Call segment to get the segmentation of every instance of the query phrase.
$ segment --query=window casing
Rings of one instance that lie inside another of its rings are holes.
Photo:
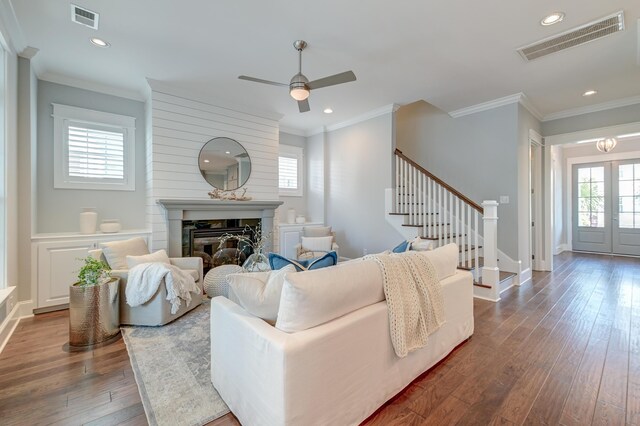
[[[57,104],[53,104],[54,130],[54,187],[60,189],[77,189],[122,190],[131,191],[135,190],[135,118],[126,116]]]
[[[303,149],[299,147],[284,145],[280,145],[278,161],[278,175],[279,194],[282,196],[304,196],[303,186],[304,164]]]

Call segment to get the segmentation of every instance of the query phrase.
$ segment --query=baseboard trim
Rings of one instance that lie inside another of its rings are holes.
[[[487,297],[476,295],[474,293],[473,297],[479,299],[484,300],[495,303],[499,302],[501,300],[500,298],[496,299],[492,299]]]
[[[565,251],[566,251],[570,250],[567,244],[561,244],[556,247],[554,255],[558,255]]]
[[[519,284],[520,286],[524,284],[532,279],[532,272],[530,268],[525,268],[527,269],[522,270],[519,275]]]
[[[21,318],[32,316],[32,301],[23,301],[17,303],[3,323],[0,327],[0,352],[1,354],[16,328]]]

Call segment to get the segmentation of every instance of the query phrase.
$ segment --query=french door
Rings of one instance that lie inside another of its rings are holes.
[[[572,245],[574,250],[630,255],[640,255],[640,159],[573,165],[573,238]]]

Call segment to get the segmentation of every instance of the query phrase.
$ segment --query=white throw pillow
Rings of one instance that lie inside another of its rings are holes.
[[[337,265],[332,267],[296,273],[287,275],[283,286],[279,312],[277,317],[276,328],[289,333],[305,330],[327,322],[356,310],[384,300],[383,277],[377,264],[372,260],[361,260]]]
[[[431,262],[436,270],[439,280],[441,281],[446,278],[455,274],[457,269],[459,256],[459,249],[457,244],[453,243],[431,250],[419,252],[427,257]]]
[[[418,236],[413,240],[410,243],[410,250],[419,251],[424,251],[431,250],[432,248],[433,241],[423,239]]]
[[[279,309],[282,290],[286,274],[295,273],[296,269],[293,265],[289,265],[281,269],[265,272],[230,274],[227,278],[229,285],[229,290],[230,299],[242,307],[251,314],[267,321],[275,321],[277,317]]]
[[[129,269],[132,269],[133,267],[143,263],[151,263],[158,262],[168,264],[170,264],[170,260],[165,250],[163,249],[155,252],[151,254],[138,256],[134,256],[126,255],[126,261]]]
[[[319,237],[332,236],[331,233],[331,226],[325,226],[327,227],[322,226],[324,227],[303,227],[303,236],[306,237]]]
[[[332,236],[328,236],[324,237],[301,237],[301,245],[304,250],[311,251],[322,251],[326,252],[331,251],[333,238]]]
[[[142,237],[137,237],[132,239],[102,243],[101,242],[101,247],[106,260],[110,267],[115,270],[127,270],[127,265],[126,256],[128,255],[135,256],[148,255],[149,251],[145,241]]]

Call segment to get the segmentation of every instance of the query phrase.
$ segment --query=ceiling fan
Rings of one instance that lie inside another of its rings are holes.
[[[291,97],[297,101],[300,113],[310,111],[308,99],[311,90],[349,82],[356,80],[356,76],[352,71],[348,71],[311,81],[301,72],[302,64],[302,51],[307,47],[307,43],[303,40],[298,40],[293,43],[294,48],[299,52],[299,72],[293,76],[289,84],[282,83],[241,75],[238,78],[240,79],[278,86],[288,86]]]

